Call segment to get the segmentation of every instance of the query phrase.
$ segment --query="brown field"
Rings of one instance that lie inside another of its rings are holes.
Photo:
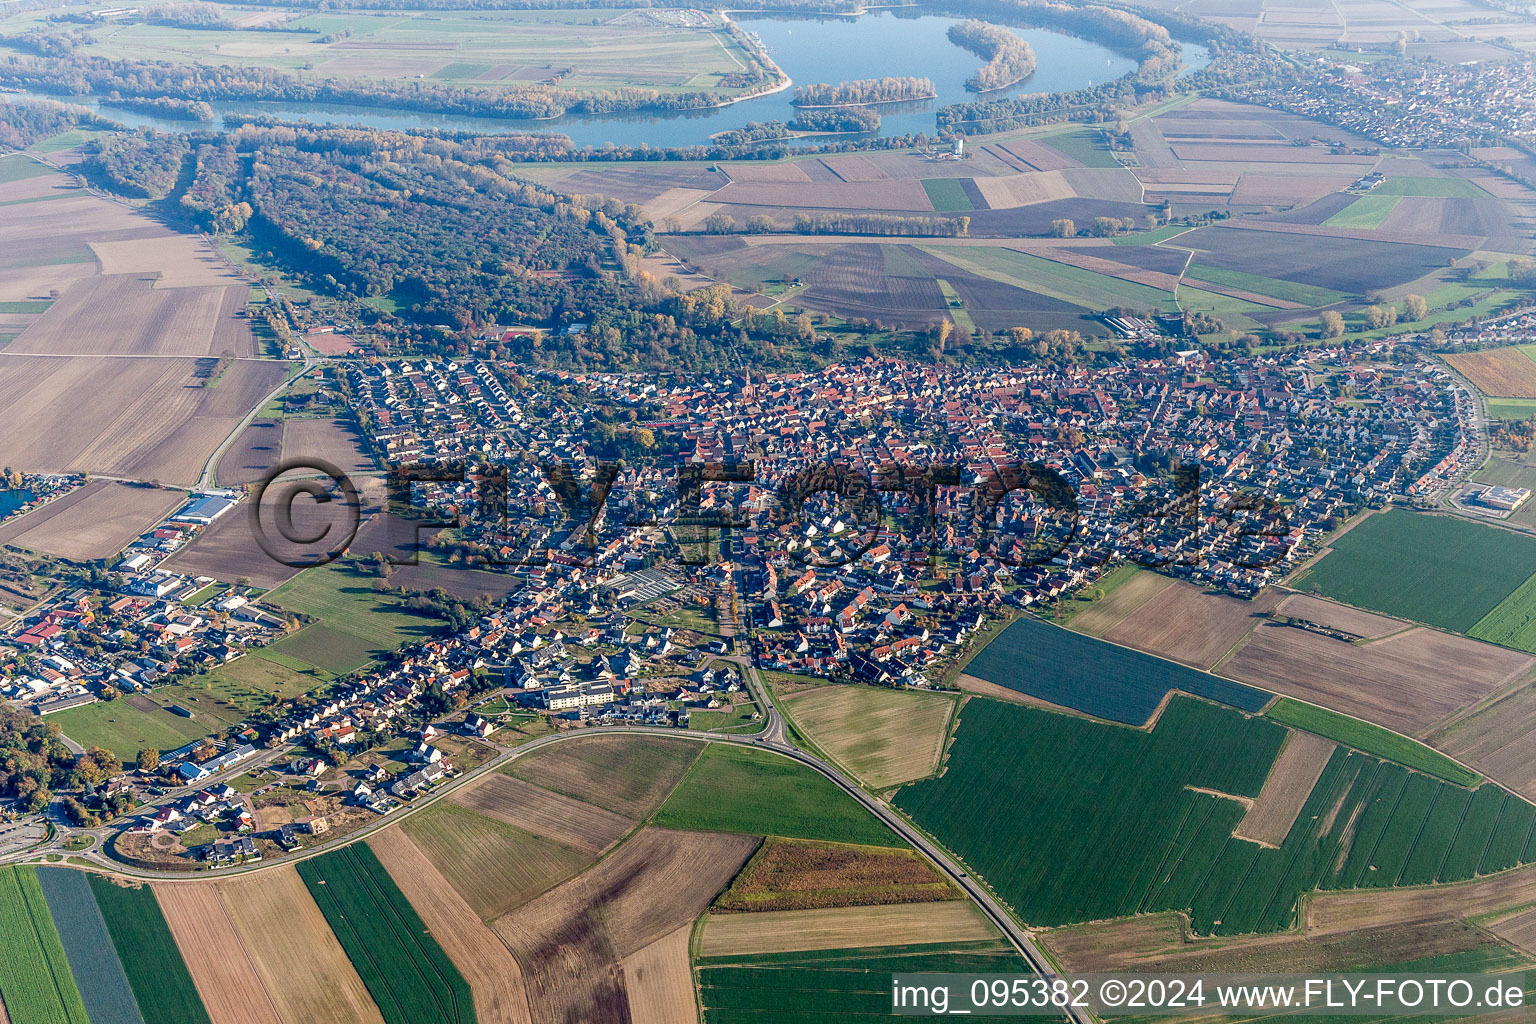
[[[503,774],[490,774],[483,779],[455,792],[449,799],[461,806],[517,827],[535,836],[596,855],[607,849],[630,831],[635,824],[633,820],[594,806],[538,787]]]
[[[1314,734],[1291,730],[1260,792],[1235,830],[1233,835],[1278,848],[1284,841],[1297,817],[1336,748],[1335,742]]]
[[[283,422],[282,453],[285,460],[312,457],[328,461],[347,474],[371,473],[377,470],[373,460],[365,451],[361,437],[351,423],[339,418],[292,417]]]
[[[280,563],[264,552],[256,544],[249,519],[249,506],[243,505],[208,526],[191,542],[167,560],[166,567],[184,573],[209,576],[229,583],[246,576],[257,588],[272,589],[297,575],[298,569]]]
[[[291,865],[264,870],[256,874],[219,883],[219,888],[242,942],[286,1024],[383,1024],[381,1015],[302,880]]]
[[[795,163],[746,163],[723,165],[721,169],[728,175],[732,182],[747,183],[791,183],[806,184],[811,180],[803,170]]]
[[[1318,894],[1305,901],[1303,917],[1308,934],[1335,934],[1388,924],[1414,923],[1472,917],[1536,903],[1536,864],[1466,882],[1431,887],[1355,890]]]
[[[401,827],[449,883],[484,920],[490,921],[507,913],[589,865],[593,858],[583,851],[542,840],[509,825],[443,800],[408,819]]]
[[[964,898],[928,861],[914,851],[790,840],[770,836],[712,907],[715,912],[758,912],[839,907],[933,902]]]
[[[1304,619],[1328,627],[1369,639],[1375,639],[1406,628],[1411,624],[1404,621],[1350,607],[1305,594],[1290,594],[1274,609],[1277,615]]]
[[[220,459],[214,475],[219,486],[230,486],[251,483],[260,479],[283,459],[283,425],[280,420],[258,419],[252,422]]]
[[[594,868],[494,922],[492,926],[514,952],[523,968],[534,1016],[541,1020],[625,1020],[627,998],[620,961],[692,922],[749,856],[758,841],[754,837],[644,829]]]
[[[1148,571],[1139,571],[1086,609],[1072,616],[1068,626],[1075,631],[1096,637],[1102,637],[1104,633],[1173,584],[1172,578]]]
[[[708,915],[700,937],[700,955],[713,956],[956,941],[971,941],[997,938],[997,932],[980,910],[967,900],[939,903],[809,910],[776,911],[757,914]]]
[[[685,925],[624,958],[621,965],[631,1024],[688,1024],[698,1019],[689,955],[690,925]]]
[[[819,163],[838,178],[847,182],[864,182],[889,180],[891,176],[871,159],[862,156],[849,154],[819,159]]]
[[[643,205],[648,216],[659,226],[669,217],[676,215],[681,211],[712,194],[710,190],[696,189],[678,187],[665,190]]]
[[[0,301],[48,299],[53,290],[62,292],[76,280],[94,274],[96,268],[90,263],[78,263],[33,267],[19,267],[0,271]]]
[[[1113,253],[1117,247],[1111,246],[1090,247],[1078,246],[1063,246],[1059,247],[1030,245],[1029,252],[1049,260],[1165,290],[1173,290],[1179,279],[1176,275],[1135,267],[1105,256]],[[1018,251],[1026,251],[1021,246]]]
[[[813,741],[865,783],[875,789],[885,789],[931,775],[937,770],[947,736],[953,701],[941,694],[856,685],[816,687],[784,700],[798,728],[803,729]]]
[[[712,196],[714,203],[805,209],[819,208],[837,210],[887,210],[932,212],[932,206],[921,184],[916,179],[873,183],[823,182],[809,185],[744,183],[727,185]]]
[[[661,804],[700,754],[704,745],[687,741],[625,736],[595,736],[577,741],[552,745],[515,760],[504,770],[512,776],[632,818],[645,818]]]
[[[1268,587],[1251,601],[1211,592],[1182,580],[1161,591],[1132,611],[1126,618],[1103,633],[1103,639],[1146,651],[1202,669],[1209,669],[1250,632],[1279,601],[1279,594]]]
[[[156,883],[152,888],[213,1024],[284,1024],[240,938],[218,891],[213,883]]]
[[[1536,742],[1536,684],[1528,684],[1471,713],[1435,730],[1426,737],[1430,744],[1530,799],[1536,799]]]
[[[255,347],[247,322],[235,316],[247,303],[248,285],[154,289],[155,276],[141,273],[83,278],[72,283],[40,319],[12,342],[8,349],[15,354],[217,356],[227,351],[236,356],[253,356]],[[160,239],[127,244],[152,245]]]
[[[1354,179],[1354,175],[1347,171],[1341,174],[1243,174],[1232,191],[1230,200],[1234,205],[1257,206],[1291,206],[1307,203],[1347,187]]]
[[[1029,140],[1020,140],[999,144],[998,148],[1006,152],[1017,159],[1041,171],[1059,170],[1064,168],[1081,166],[1079,162],[1040,142]]]
[[[185,491],[138,487],[102,480],[94,480],[69,494],[0,527],[0,545],[8,545],[76,561],[111,558],[142,533],[180,505],[187,496]]]
[[[158,274],[155,289],[198,287],[224,287],[239,284],[246,287],[237,271],[200,236],[176,234],[148,240],[91,242],[91,247],[97,257],[103,275]]]
[[[31,471],[54,472],[86,470],[112,476],[184,484],[196,482],[207,459],[240,419],[283,380],[288,363],[237,359],[214,387],[199,386],[193,358],[124,358],[27,356],[0,352],[0,407],[8,411],[0,420],[0,448],[13,466]]]
[[[1286,934],[1196,939],[1188,937],[1182,913],[1166,913],[1049,930],[1040,937],[1068,972],[1131,971],[1153,973],[1308,973],[1363,970],[1394,963],[1475,949],[1488,944],[1488,934],[1457,919],[1388,925],[1323,936]]]
[[[520,968],[508,949],[446,881],[400,828],[387,828],[368,838],[368,844],[471,987],[477,1020],[482,1024],[532,1024]]]
[[[1448,716],[1488,696],[1536,665],[1532,656],[1421,627],[1366,643],[1350,643],[1276,623],[1261,625],[1220,668],[1220,674],[1359,717],[1409,735],[1422,736]],[[1444,671],[1453,664],[1456,672]]]
[[[1490,925],[1489,929],[1501,938],[1527,952],[1536,953],[1536,910],[1528,910],[1514,916]]]
[[[1536,398],[1536,362],[1515,347],[1509,347],[1442,356],[1446,362],[1465,377],[1480,391],[1489,396]]]
[[[1077,194],[1060,170],[1019,174],[1004,177],[976,178],[974,182],[991,209],[1007,209],[1054,200],[1072,198]]]

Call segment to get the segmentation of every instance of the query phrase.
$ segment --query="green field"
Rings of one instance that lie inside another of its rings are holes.
[[[1026,974],[1032,969],[1015,951],[999,942],[974,942],[708,957],[699,959],[695,971],[704,1024],[828,1024],[890,1018],[892,996],[890,988],[892,974],[935,973]],[[1059,1021],[1059,1017],[967,1015],[967,1021]]]
[[[967,212],[974,209],[973,203],[966,194],[958,178],[938,178],[936,179],[922,179],[921,184],[936,212]]]
[[[1402,196],[1389,194],[1372,194],[1362,196],[1337,213],[1323,221],[1323,226],[1330,227],[1373,230],[1379,227],[1397,206]]]
[[[110,751],[126,762],[134,760],[139,750],[150,747],[163,751],[174,749],[222,728],[216,723],[182,717],[158,707],[148,712],[137,710],[123,698],[108,702],[103,702],[65,710],[49,715],[47,721],[58,723],[64,734],[87,748],[97,746]]]
[[[1169,690],[1180,690],[1252,712],[1260,711],[1272,698],[1269,693],[1163,659],[1062,628],[1026,614],[1015,620],[967,664],[965,671],[970,675],[1085,714],[1129,725],[1141,725],[1149,719]]]
[[[1531,653],[1536,653],[1536,575],[1532,576],[1467,631],[1469,636]]]
[[[1458,178],[1423,177],[1415,176],[1391,176],[1373,189],[1371,195],[1376,196],[1391,196],[1489,198],[1489,193],[1473,182]]]
[[[1536,807],[1489,785],[1473,792],[1341,746],[1330,759],[1282,846],[1275,850],[1232,835],[1247,810],[1236,798],[1258,795],[1286,730],[1274,722],[1186,698],[1174,698],[1151,734],[1030,707],[974,698],[965,707],[944,775],[900,790],[895,805],[953,850],[1031,925],[1047,926],[1172,910],[1186,911],[1197,934],[1274,933],[1294,925],[1299,897],[1304,891],[1461,880],[1528,859]]]
[[[15,301],[0,301],[0,313],[25,314],[40,314],[46,311],[53,302],[50,300],[19,300]]]
[[[147,886],[128,888],[91,873],[89,883],[115,947],[123,962],[128,979],[146,1024],[208,1024],[209,1018],[154,894]]]
[[[17,1024],[91,1024],[34,869],[30,867],[0,867],[0,995],[10,1019]]]
[[[312,626],[272,644],[271,650],[338,673],[354,670],[407,644],[422,641],[442,624],[435,618],[405,610],[399,599],[373,593],[370,579],[353,573],[350,569],[333,564],[307,570],[269,593],[264,600],[281,608],[318,618],[325,629],[307,636]]]
[[[1330,554],[1295,579],[1292,586],[1349,604],[1463,633],[1470,631],[1536,573],[1536,538],[1458,518],[1392,509],[1368,517],[1332,542]],[[1517,615],[1513,605],[1502,613],[1506,621]]]
[[[711,744],[656,813],[654,824],[669,828],[779,836],[883,846],[904,845],[898,837],[829,780],[809,768],[774,753],[731,744]]]
[[[1370,723],[1323,708],[1287,698],[1280,698],[1266,716],[1283,724],[1324,736],[1363,752],[1402,764],[1461,786],[1474,786],[1481,780],[1481,776],[1420,742]]]
[[[1516,420],[1528,419],[1536,415],[1536,399],[1520,399],[1486,398],[1485,403],[1486,414],[1491,419]]]
[[[934,247],[923,251],[982,276],[1066,301],[1090,310],[1100,310],[1119,305],[1148,310],[1171,311],[1176,307],[1170,292],[1012,250],[998,247]]]
[[[1186,272],[1187,276],[1213,284],[1315,307],[1325,306],[1344,301],[1350,297],[1342,293],[1319,287],[1195,263]]]
[[[1038,141],[1077,161],[1087,167],[1114,168],[1121,166],[1096,131],[1089,129],[1077,129],[1063,133],[1039,137]]]
[[[18,154],[10,154],[0,158],[0,183],[9,182],[56,173],[53,169],[40,162]]]
[[[469,987],[367,845],[359,843],[300,863],[297,869],[374,1000],[386,1024],[474,1024],[475,1012]]]

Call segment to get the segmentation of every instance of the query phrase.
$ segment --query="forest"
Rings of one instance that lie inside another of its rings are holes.
[[[1027,42],[1005,27],[974,19],[969,19],[951,26],[946,34],[952,42],[976,53],[988,62],[966,81],[966,89],[975,92],[994,91],[1017,83],[1033,75],[1036,67],[1035,54]]]
[[[932,98],[937,95],[931,79],[916,77],[882,77],[884,78],[831,83],[816,83],[795,88],[792,103],[802,107],[839,106],[908,101]]]
[[[880,113],[868,107],[829,107],[801,109],[788,124],[789,129],[802,132],[854,133],[874,132],[879,130],[881,122]]]
[[[103,182],[110,190],[129,197],[158,199],[168,195],[177,183],[184,160],[190,152],[190,143],[184,135],[141,130],[133,133],[105,135],[86,143],[83,169],[87,175]]]

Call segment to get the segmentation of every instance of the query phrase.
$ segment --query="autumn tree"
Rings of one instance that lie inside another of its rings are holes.
[[[1322,329],[1321,337],[1328,339],[1341,337],[1345,332],[1345,325],[1342,315],[1336,311],[1330,310],[1322,312],[1320,319]]]

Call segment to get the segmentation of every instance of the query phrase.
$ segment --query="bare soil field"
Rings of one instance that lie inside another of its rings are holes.
[[[654,222],[660,225],[668,218],[678,214],[682,210],[704,199],[712,193],[707,190],[683,188],[671,188],[662,192],[644,204],[644,209]]]
[[[1272,767],[1262,789],[1235,830],[1233,835],[1276,848],[1281,846],[1336,748],[1335,742],[1314,734],[1292,730]]]
[[[1530,799],[1536,800],[1536,684],[1528,684],[1466,716],[1437,729],[1425,738],[1430,744]]]
[[[1347,173],[1330,175],[1287,175],[1243,174],[1232,192],[1230,201],[1235,205],[1254,206],[1288,206],[1309,203],[1346,187],[1354,180],[1355,174]]]
[[[217,356],[226,350],[237,356],[254,355],[253,339],[244,320],[222,326],[243,308],[249,293],[248,286],[155,289],[153,275],[126,274],[85,278],[73,282],[53,305],[8,347],[13,354],[94,355],[146,355]]]
[[[771,183],[734,183],[719,190],[711,199],[716,203],[801,209],[932,211],[933,207],[922,185],[915,180],[872,183],[829,182],[806,185]]]
[[[1105,639],[1207,670],[1254,628],[1279,601],[1279,594],[1268,588],[1251,601],[1212,592],[1184,581],[1176,581],[1139,604],[1122,620],[1098,634]],[[1072,624],[1076,629],[1079,616]]]
[[[1021,173],[1004,177],[979,178],[974,181],[991,209],[1008,209],[1046,201],[1070,198],[1077,194],[1060,171]]]
[[[635,824],[633,820],[595,806],[541,788],[503,774],[490,774],[480,781],[456,791],[450,798],[454,803],[522,829],[535,836],[597,855],[607,849],[629,832]]]
[[[1409,735],[1422,736],[1448,716],[1496,692],[1536,664],[1531,656],[1426,628],[1418,628],[1368,643],[1351,643],[1276,623],[1259,626],[1220,670],[1220,674],[1365,719]],[[1458,667],[1455,672],[1444,671],[1450,664]]]
[[[213,387],[201,387],[196,377],[197,361],[190,358],[118,358],[25,356],[0,352],[0,407],[8,410],[0,422],[0,449],[17,468],[46,472],[86,470],[106,475],[183,484],[196,482],[208,458],[243,416],[282,381],[288,363],[236,359]]]
[[[685,741],[646,737],[599,735],[553,745],[513,761],[506,771],[515,777],[635,819],[648,817],[667,797],[701,753],[704,745]]]
[[[954,701],[942,695],[856,685],[815,687],[784,701],[798,728],[805,730],[814,742],[873,789],[885,789],[928,776],[937,770],[947,734]]]
[[[1490,925],[1488,929],[1506,941],[1528,952],[1536,954],[1536,910],[1528,910],[1514,916]]]
[[[1055,953],[1066,970],[1075,972],[1126,971],[1162,973],[1312,973],[1369,969],[1384,963],[1403,962],[1479,948],[1489,943],[1486,932],[1460,921],[1446,920],[1408,924],[1390,924],[1349,933],[1316,936],[1287,934],[1203,939],[1189,939],[1181,913],[1144,916],[1051,930],[1042,935],[1043,943]]]
[[[200,236],[174,234],[151,240],[92,242],[91,247],[96,254],[104,275],[130,275],[157,274],[155,289],[197,287],[224,287],[239,284],[246,288],[238,272]]]
[[[1079,162],[1067,156],[1042,142],[1030,140],[1020,140],[1004,143],[999,143],[996,147],[1038,171],[1049,171],[1082,166]]]
[[[819,163],[838,178],[846,182],[861,182],[890,180],[890,174],[870,159],[854,154],[819,159]]]
[[[1512,908],[1536,904],[1536,864],[1466,882],[1428,887],[1357,890],[1321,893],[1306,900],[1303,911],[1304,926],[1308,934],[1338,934],[1388,924],[1404,924],[1472,917]]]
[[[631,1024],[689,1024],[698,1020],[698,1013],[689,958],[690,925],[685,925],[624,958],[621,964]]]
[[[213,1024],[284,1024],[239,936],[215,885],[209,881],[184,883],[156,883],[152,888]]]
[[[369,473],[377,470],[372,458],[365,451],[362,438],[349,421],[336,417],[290,417],[283,422],[282,443],[283,459],[294,459],[312,457],[328,461],[347,474]]]
[[[242,940],[283,1019],[289,1024],[382,1024],[382,1016],[305,885],[291,865],[264,870],[256,874],[219,883],[219,889]]]
[[[404,822],[402,828],[448,882],[483,920],[491,921],[511,911],[587,867],[593,858],[586,852],[543,840],[499,821],[443,800]]]
[[[1536,362],[1518,348],[1510,347],[1447,355],[1442,358],[1466,378],[1480,391],[1489,396],[1506,397],[1536,398]]]
[[[522,964],[536,1020],[625,1020],[628,1003],[620,961],[692,922],[746,860],[758,841],[753,837],[645,829],[592,869],[492,924]]]
[[[0,301],[36,301],[50,299],[52,291],[64,292],[75,280],[93,275],[96,271],[92,263],[75,263],[32,267],[17,267],[0,271]]]
[[[1277,615],[1304,619],[1332,629],[1336,629],[1369,639],[1374,639],[1409,627],[1410,623],[1336,603],[1309,595],[1299,593],[1287,595],[1275,609]]]
[[[248,578],[254,586],[265,590],[272,589],[297,575],[299,570],[277,561],[258,546],[249,519],[249,506],[242,505],[209,526],[191,542],[170,557],[165,564],[167,568],[194,575],[205,575],[230,583],[242,577]]]
[[[256,419],[244,430],[233,446],[226,450],[219,462],[215,474],[216,481],[221,487],[251,483],[260,479],[283,459],[283,424],[281,420]]]
[[[388,828],[374,834],[367,843],[471,987],[477,1020],[485,1024],[532,1024],[520,968],[506,946],[479,918],[465,900],[450,886],[400,828]]]
[[[711,915],[706,918],[700,938],[700,956],[714,956],[957,941],[987,940],[998,936],[993,926],[969,900],[939,903],[807,910],[776,911],[754,914]]]
[[[1358,294],[1415,280],[1447,265],[1452,256],[1460,258],[1476,246],[1446,246],[1443,236],[1424,236],[1413,239],[1414,244],[1404,244],[1372,234],[1274,222],[1266,219],[1250,223],[1232,222],[1222,226],[1197,228],[1181,236],[1178,244],[1204,251],[1198,262],[1213,266]]]
[[[179,506],[186,497],[186,492],[134,486],[102,480],[93,480],[77,490],[30,513],[0,526],[0,545],[8,545],[76,561],[110,558],[161,518]]]
[[[811,180],[797,163],[755,163],[729,164],[723,165],[722,169],[734,183],[785,184],[783,183],[808,184]]]

